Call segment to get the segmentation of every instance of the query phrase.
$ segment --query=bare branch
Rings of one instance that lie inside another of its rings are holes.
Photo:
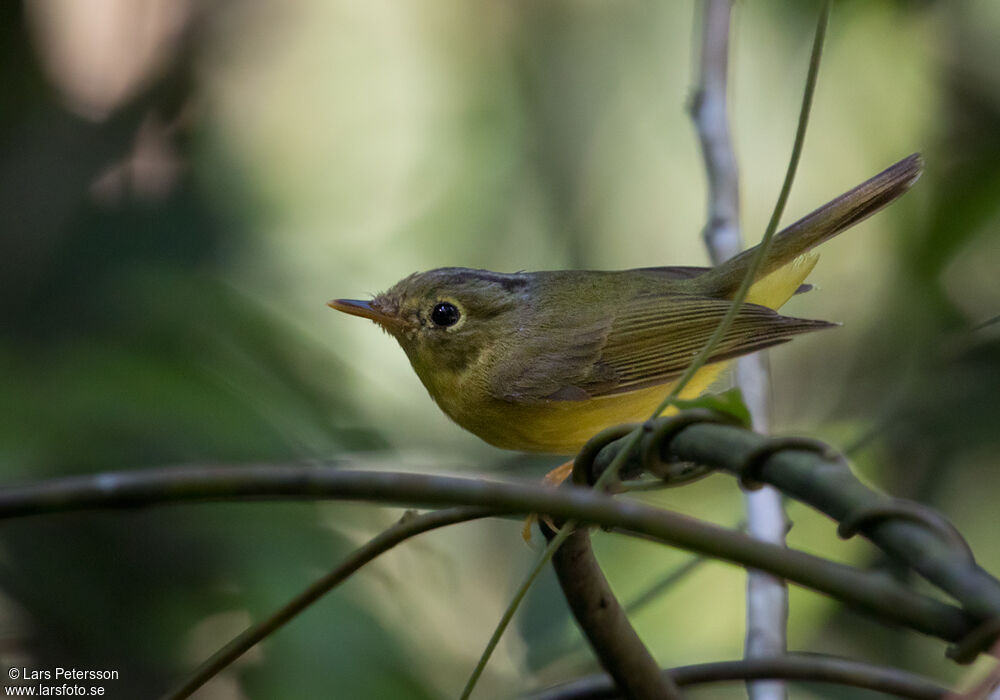
[[[763,570],[841,600],[872,615],[952,642],[962,639],[973,627],[976,620],[954,607],[909,590],[884,577],[793,550],[777,547],[729,530],[666,511],[578,487],[539,490],[536,485],[407,473],[355,471],[321,466],[247,465],[232,467],[195,466],[137,470],[58,479],[8,487],[0,491],[0,519],[37,514],[101,508],[124,508],[175,502],[271,498],[302,499],[331,499],[414,505],[475,505],[523,513],[537,513],[625,530],[674,546],[740,565]],[[682,430],[671,444],[682,445],[690,460],[732,469],[765,439],[751,432],[719,425],[695,425]],[[829,478],[830,466],[821,462],[814,479],[807,475],[818,455],[798,453],[805,462],[797,464],[789,476],[795,483],[788,492],[804,492],[813,500],[843,504],[857,502],[859,488],[875,497],[851,477]],[[940,556],[941,544],[915,523],[886,521],[862,529],[876,542],[874,533],[905,531],[908,544],[898,551],[912,563],[929,555],[919,545],[928,544],[931,556]],[[972,577],[981,592],[970,609],[982,619],[984,610],[1000,611],[1000,583],[977,567],[971,572],[964,564],[951,578]],[[763,475],[774,481],[778,455],[766,463]],[[843,489],[844,493],[816,495],[814,490]]]
[[[356,550],[332,570],[312,584],[287,604],[266,619],[244,631],[215,653],[195,670],[183,683],[163,696],[163,700],[180,700],[187,698],[255,645],[273,633],[369,562],[405,540],[422,533],[449,525],[500,514],[504,511],[481,507],[457,507],[418,515],[408,511],[396,524],[384,531]]]
[[[701,145],[709,186],[707,222],[702,234],[713,264],[717,265],[738,254],[743,247],[739,218],[739,185],[737,161],[730,134],[727,102],[729,43],[731,28],[732,0],[703,0],[701,22],[700,76],[691,111]],[[749,570],[747,574],[747,609],[745,658],[772,657],[783,654],[787,648],[788,593],[785,583],[765,572]],[[770,380],[764,352],[737,359],[736,379],[752,416],[755,430],[765,434],[769,432],[770,400]],[[784,545],[787,523],[779,492],[769,487],[745,493],[748,533],[753,537],[778,545]],[[781,683],[755,683],[747,686],[751,700],[781,699],[787,695]]]
[[[697,130],[707,173],[709,189],[707,223],[702,233],[713,264],[717,265],[739,253],[743,246],[739,226],[738,168],[729,130],[727,102],[728,53],[730,28],[731,0],[704,0],[701,18],[701,41],[699,83],[692,100],[690,113]]]
[[[555,554],[552,560],[561,588],[577,621],[601,664],[614,679],[618,689],[630,698],[655,700],[680,698],[680,691],[670,677],[662,674],[659,667],[636,633],[613,593],[593,554],[589,534],[584,528],[573,531]],[[555,536],[553,531],[543,528],[547,537]]]
[[[681,687],[726,681],[741,681],[772,679],[829,683],[866,689],[913,700],[942,700],[949,691],[930,680],[905,671],[832,656],[813,654],[790,654],[783,657],[707,663],[680,667],[664,671]],[[610,700],[618,697],[614,684],[608,676],[602,674],[583,678],[530,695],[524,700]]]

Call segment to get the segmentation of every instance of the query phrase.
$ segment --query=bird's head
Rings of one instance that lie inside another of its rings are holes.
[[[429,388],[428,376],[439,370],[461,371],[477,362],[486,348],[497,343],[502,343],[523,326],[522,314],[530,308],[530,276],[526,274],[506,274],[463,268],[441,268],[411,275],[369,301],[339,299],[328,302],[329,306],[342,312],[372,320],[397,339],[420,377]]]

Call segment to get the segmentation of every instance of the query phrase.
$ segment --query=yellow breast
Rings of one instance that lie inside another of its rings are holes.
[[[647,420],[673,387],[672,382],[636,391],[581,401],[553,401],[541,404],[521,404],[492,400],[473,410],[465,410],[460,416],[453,416],[460,425],[495,446],[507,449],[568,455],[576,453],[594,434],[611,425]],[[680,398],[693,398],[704,392],[723,370],[726,363],[717,363],[698,371],[682,393]]]

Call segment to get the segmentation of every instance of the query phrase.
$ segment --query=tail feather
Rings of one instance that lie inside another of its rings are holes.
[[[821,207],[774,235],[766,258],[757,274],[759,279],[786,265],[804,253],[875,213],[905,193],[919,178],[923,169],[923,161],[920,154],[913,154]],[[748,271],[758,246],[754,246],[707,272],[696,280],[706,293],[716,296],[729,297],[735,293]]]

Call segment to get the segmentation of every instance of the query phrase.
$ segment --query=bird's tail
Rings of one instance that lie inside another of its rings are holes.
[[[804,253],[875,213],[905,193],[920,176],[923,168],[923,160],[919,154],[913,154],[814,211],[776,234],[772,240],[768,253],[756,276],[758,280],[792,262]],[[712,296],[728,297],[734,295],[747,273],[757,249],[755,245],[696,278],[699,287]]]

